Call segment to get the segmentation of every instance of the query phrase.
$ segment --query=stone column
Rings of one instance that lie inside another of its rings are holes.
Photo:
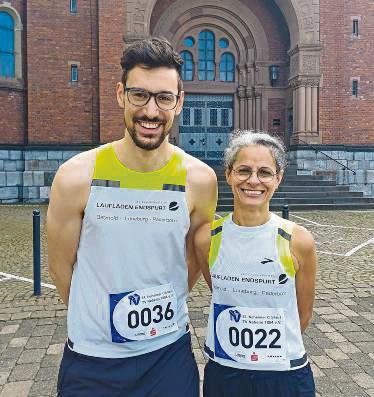
[[[320,56],[322,49],[319,40],[319,34],[314,37],[309,36],[309,41],[296,43],[288,52],[290,59],[290,66],[289,85],[292,90],[293,116],[293,134],[292,141],[294,144],[313,143],[321,143],[321,137],[318,130],[318,88],[320,84],[321,73],[320,70]]]
[[[293,96],[293,131],[294,133],[297,132],[298,124],[298,120],[297,103],[297,90],[295,87],[292,92]]]
[[[305,130],[305,86],[300,86],[297,90],[297,94],[298,100],[297,99],[298,106],[297,104],[298,120],[298,125],[297,132],[304,132]]]
[[[253,98],[249,96],[247,105],[248,109],[248,129],[254,129],[254,123],[253,106]]]
[[[305,89],[306,90],[305,105],[306,103],[305,111],[306,109],[305,120],[305,129],[308,133],[312,131],[312,99],[311,101],[312,95],[312,87],[308,84]]]
[[[243,87],[239,87],[237,93],[239,100],[239,128],[244,129],[245,127],[245,104],[246,106],[245,99],[245,90]]]
[[[262,99],[261,94],[256,94],[255,99],[255,127],[257,130],[261,130],[262,128]]]
[[[243,101],[244,103],[243,110],[244,108],[244,120],[243,127],[244,129],[248,129],[248,99],[245,92],[245,96]]]
[[[314,132],[318,132],[318,88],[317,86],[313,86],[312,88],[311,86],[311,93],[312,111],[312,115],[311,130]]]
[[[246,93],[247,99],[246,97],[247,113],[247,124],[246,128],[248,129],[252,129],[254,128],[253,123],[253,118],[254,120],[253,113],[253,100],[252,98],[253,92],[251,88],[247,88]]]

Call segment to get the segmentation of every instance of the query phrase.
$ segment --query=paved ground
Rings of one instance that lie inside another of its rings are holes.
[[[319,265],[317,289],[313,323],[306,332],[304,340],[312,364],[319,397],[331,397],[344,396],[351,397],[374,396],[374,212],[316,212],[291,214],[291,219],[306,226],[315,236],[319,252]],[[61,353],[66,336],[66,310],[53,289],[43,286],[41,298],[32,297],[32,284],[24,280],[14,279],[14,275],[26,278],[32,278],[32,243],[31,239],[32,217],[32,207],[22,206],[0,207],[0,397],[54,396]],[[210,296],[204,283],[201,279],[190,295],[189,304],[195,354],[202,372],[204,360],[201,348],[204,340]],[[42,278],[45,283],[50,283],[46,268],[45,238],[43,233]],[[42,219],[44,222],[46,209],[42,206]]]

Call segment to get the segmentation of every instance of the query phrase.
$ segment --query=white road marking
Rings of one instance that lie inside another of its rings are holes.
[[[349,251],[344,254],[326,251],[320,251],[318,250],[315,252],[319,253],[323,253],[323,254],[339,256],[348,257],[352,256],[355,253],[362,248],[370,244],[374,244],[374,238],[372,238],[367,241],[355,247]]]
[[[331,225],[326,225],[322,224],[318,226],[324,227],[339,228],[346,229],[363,230],[374,231],[374,229],[370,228],[361,227],[349,226]]]
[[[345,226],[326,224],[321,224],[302,217],[292,214],[289,215],[294,217],[305,221],[316,226],[322,227],[339,228],[347,229],[364,230],[374,231],[374,229],[370,228],[361,227],[351,226]]]
[[[34,280],[28,278],[22,277],[15,275],[2,272],[0,272],[0,276],[4,276],[6,278],[1,280],[0,281],[4,281],[10,279],[15,279],[21,281],[32,283],[34,283]],[[47,283],[43,283],[42,281],[41,286],[46,287],[51,289],[55,289],[57,288],[53,285]]]
[[[320,253],[331,255],[340,256],[346,256],[346,254],[334,253],[335,252],[324,251],[320,251],[318,250],[315,252]]]
[[[348,257],[362,248],[370,244],[374,243],[374,238],[371,239],[355,247],[346,253],[345,256]]]
[[[298,219],[300,219],[308,222],[309,223],[313,224],[317,226],[322,226],[322,225],[318,223],[302,217],[292,214],[289,215],[292,216]]]
[[[373,213],[374,211],[374,210],[344,210],[344,212],[359,213]]]

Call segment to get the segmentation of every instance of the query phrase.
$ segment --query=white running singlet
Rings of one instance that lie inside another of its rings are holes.
[[[212,295],[205,352],[213,360],[222,365],[241,369],[282,371],[300,368],[308,363],[301,335],[295,285],[295,272],[289,247],[292,234],[293,223],[285,220],[273,214],[266,224],[255,227],[242,227],[233,223],[232,214],[213,222],[209,263],[212,281]]]
[[[188,312],[186,302],[188,290],[187,264],[185,254],[185,239],[190,223],[189,212],[185,196],[186,174],[183,152],[177,148],[166,166],[153,172],[141,173],[126,168],[117,158],[112,145],[108,144],[98,149],[90,194],[85,210],[76,262],[74,267],[70,291],[68,314],[68,334],[73,350],[86,355],[107,358],[121,358],[135,356],[157,350],[174,342],[187,332]]]

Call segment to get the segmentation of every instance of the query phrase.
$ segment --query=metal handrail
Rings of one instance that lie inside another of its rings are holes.
[[[312,148],[316,153],[320,152],[321,153],[330,159],[341,165],[343,168],[343,170],[348,170],[352,172],[354,176],[355,174],[356,176],[356,172],[337,160],[333,158],[324,152],[320,150],[311,144],[302,140],[302,139],[299,138],[297,139],[303,143],[304,143]]]

